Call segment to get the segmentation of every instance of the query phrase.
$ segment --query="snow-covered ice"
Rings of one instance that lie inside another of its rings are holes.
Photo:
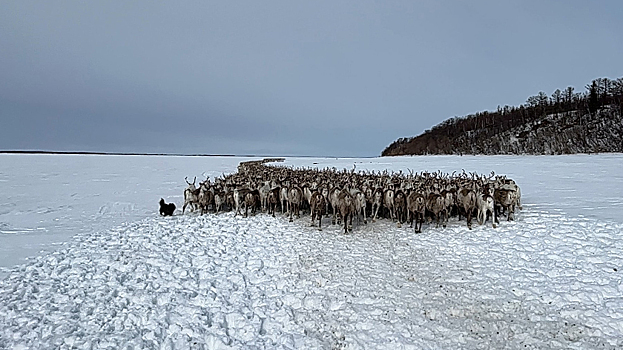
[[[320,232],[310,227],[308,216],[289,224],[284,218],[259,215],[246,219],[227,213],[221,215],[158,217],[155,204],[162,195],[180,202],[184,176],[233,172],[242,158],[124,157],[102,157],[97,166],[109,169],[98,178],[108,185],[97,188],[101,196],[91,197],[92,178],[70,175],[81,170],[74,162],[82,157],[39,156],[36,163],[21,155],[9,160],[22,166],[0,166],[0,189],[9,196],[0,216],[4,231],[0,240],[14,242],[14,236],[39,238],[31,228],[59,221],[58,230],[41,231],[56,236],[65,227],[64,243],[48,248],[7,271],[0,285],[0,348],[84,348],[313,349],[317,348],[478,349],[614,349],[623,347],[623,242],[619,239],[623,231],[623,176],[623,154],[547,157],[420,157],[353,159],[288,158],[283,165],[368,169],[469,171],[505,173],[521,185],[523,208],[514,222],[504,222],[496,229],[476,225],[472,231],[454,218],[445,230],[424,225],[424,233],[415,235],[408,227],[399,228],[387,221],[356,226],[352,234],[344,235],[335,225]],[[75,190],[41,188],[52,196],[31,198],[23,172],[46,172],[52,163],[70,187],[80,187],[85,207],[68,209],[60,206]],[[33,208],[52,207],[58,215],[71,210],[71,219],[55,221]],[[97,216],[102,203],[129,203],[117,207],[115,216]]]
[[[101,156],[97,155],[31,155],[0,154],[0,278],[6,276],[6,268],[23,262],[26,257],[37,255],[40,251],[50,251],[79,233],[105,230],[126,222],[130,222],[154,215],[158,208],[158,200],[162,197],[173,200],[179,204],[182,200],[185,176],[203,178],[207,176],[213,177],[236,170],[237,165],[242,161],[260,158],[226,157]]]

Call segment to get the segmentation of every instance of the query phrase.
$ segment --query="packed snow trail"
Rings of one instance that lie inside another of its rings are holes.
[[[356,226],[352,234],[344,235],[338,226],[330,226],[321,231],[310,227],[307,217],[290,224],[284,218],[259,215],[247,219],[227,214],[147,219],[96,234],[81,234],[60,250],[37,258],[13,270],[0,285],[0,348],[89,348],[295,349],[461,349],[517,348],[526,349],[611,349],[623,347],[623,303],[621,277],[623,243],[618,239],[623,227],[618,224],[579,218],[575,219],[535,210],[528,205],[515,222],[502,222],[501,227],[477,226],[470,232],[463,222],[452,221],[446,230],[424,226],[424,233],[415,235],[408,227],[399,228],[385,220],[373,224]]]

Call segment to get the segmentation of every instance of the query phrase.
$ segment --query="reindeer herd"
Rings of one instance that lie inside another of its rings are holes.
[[[233,210],[235,214],[247,217],[249,213],[266,212],[274,217],[278,209],[292,221],[301,217],[301,212],[309,212],[312,226],[318,225],[321,231],[323,215],[330,215],[332,224],[343,224],[345,234],[353,229],[353,217],[367,225],[368,218],[374,221],[380,218],[389,218],[399,226],[408,221],[417,233],[422,232],[422,223],[435,221],[437,227],[446,225],[450,216],[466,217],[467,227],[472,229],[472,218],[476,213],[478,222],[482,226],[489,217],[494,229],[501,215],[506,215],[507,220],[513,220],[516,207],[521,209],[520,199],[521,195],[520,189],[512,179],[491,173],[488,177],[474,173],[446,174],[440,172],[404,173],[345,170],[338,171],[334,168],[317,169],[270,166],[265,163],[280,161],[284,159],[265,159],[260,161],[243,162],[238,167],[238,172],[216,178],[212,184],[209,178],[196,185],[196,177],[191,184],[186,177],[187,187],[184,192],[183,215],[187,207],[191,211],[200,211],[202,215],[210,211],[217,213],[227,210]]]

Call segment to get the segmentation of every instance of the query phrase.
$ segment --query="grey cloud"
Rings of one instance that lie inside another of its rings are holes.
[[[360,1],[184,2],[156,3],[147,1],[63,2],[6,1],[0,3],[0,127],[0,149],[49,149],[142,152],[279,154],[375,156],[395,138],[419,133],[444,119],[506,104],[519,105],[531,94],[572,85],[581,90],[584,84],[599,76],[620,77],[623,48],[620,2],[476,1],[464,2],[408,1],[390,2]]]

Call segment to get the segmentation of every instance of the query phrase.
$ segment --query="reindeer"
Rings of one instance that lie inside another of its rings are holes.
[[[198,196],[200,191],[195,187],[196,177],[194,178],[193,183],[188,182],[187,177],[184,178],[188,186],[184,191],[184,195],[183,214],[185,213],[185,208],[190,204],[190,210],[195,211],[199,205]]]
[[[217,191],[214,195],[214,199],[215,211],[218,214],[223,208],[223,206],[226,202],[226,193],[223,191]]]
[[[506,176],[497,176],[495,183],[495,189],[502,189],[515,192],[514,196],[515,198],[514,204],[521,210],[522,209],[521,204],[521,192],[519,187],[514,180],[506,178]]]
[[[398,227],[401,227],[403,222],[405,222],[406,218],[406,213],[407,209],[406,204],[406,197],[403,191],[399,190],[395,192],[394,205],[396,216],[398,223]]]
[[[324,197],[320,192],[316,191],[317,192],[312,193],[310,200],[311,222],[312,228],[315,224],[316,217],[318,220],[318,226],[320,231],[322,231],[321,225],[322,221],[322,216],[325,212],[326,205]]]
[[[341,215],[344,222],[344,233],[348,233],[348,231],[352,231],[352,223],[354,208],[354,201],[351,194],[347,191],[341,191],[338,196],[338,202],[337,204]],[[350,218],[350,223],[348,222]]]
[[[380,188],[378,188],[374,191],[372,209],[373,217],[372,222],[376,222],[377,217],[379,209],[381,208],[383,200],[383,190]]]
[[[445,206],[444,207],[444,214],[446,222],[447,222],[450,214],[455,203],[455,196],[456,192],[452,190],[442,190],[440,194],[444,199]]]
[[[338,220],[337,215],[339,211],[339,197],[342,191],[342,190],[337,187],[333,187],[329,192],[329,201],[331,205],[332,209],[332,224],[336,224],[337,221],[338,225],[340,221]]]
[[[293,217],[294,213],[300,219],[300,207],[302,203],[303,198],[301,189],[297,186],[293,186],[290,190],[288,194],[289,217],[289,221],[293,223]]]
[[[248,209],[251,208],[251,212],[254,216],[260,204],[260,192],[257,190],[249,190],[245,195],[245,213],[244,218],[248,217]]]
[[[425,215],[429,215],[445,228],[449,217],[455,215],[455,207],[459,216],[465,214],[470,229],[473,212],[478,210],[478,221],[484,224],[490,211],[494,226],[498,224],[500,216],[508,211],[508,220],[513,220],[514,208],[520,205],[520,191],[515,182],[503,176],[497,176],[492,172],[489,177],[463,171],[460,175],[444,174],[440,171],[415,173],[410,170],[408,176],[398,172],[381,171],[354,172],[357,169],[339,171],[335,168],[327,168],[323,170],[276,167],[265,166],[269,160],[244,162],[240,164],[237,173],[215,178],[213,185],[207,181],[200,183],[199,189],[195,188],[196,177],[192,184],[185,178],[188,188],[184,190],[185,204],[183,212],[188,205],[193,211],[200,206],[204,215],[211,205],[216,213],[224,209],[235,210],[234,216],[240,215],[247,216],[250,208],[253,214],[260,208],[275,216],[277,203],[281,203],[282,213],[288,213],[291,220],[307,207],[301,204],[309,204],[312,223],[319,219],[321,228],[321,216],[329,213],[329,204],[332,209],[332,222],[340,224],[345,219],[344,232],[352,231],[352,218],[356,215],[359,223],[361,214],[366,224],[369,207],[371,211],[370,215],[375,222],[382,207],[387,208],[387,216],[393,220],[397,219],[400,227],[407,219],[417,232],[421,232]]]
[[[311,200],[312,194],[315,189],[308,185],[304,185],[302,188],[302,191],[304,202],[308,207],[311,207]]]
[[[214,201],[214,195],[210,189],[209,179],[200,183],[198,198],[198,203],[201,210],[201,215],[205,214],[208,210],[208,206]]]
[[[421,228],[424,221],[426,206],[426,198],[420,193],[416,191],[412,191],[407,198],[407,214],[411,215],[411,224],[412,226],[415,220],[415,233],[419,233],[423,232]]]
[[[287,183],[280,188],[280,192],[279,199],[281,203],[281,208],[282,214],[291,212],[290,211],[288,198],[289,196],[289,189],[287,185]]]
[[[268,192],[267,198],[267,202],[268,214],[272,214],[273,217],[275,217],[275,213],[277,204],[279,202],[279,198],[280,188],[277,187]]]
[[[446,206],[446,199],[439,194],[435,193],[430,193],[426,200],[426,210],[433,214],[436,220],[436,227],[439,228],[440,221],[444,228],[446,227],[447,218],[446,213],[447,213]]]
[[[468,188],[461,188],[457,193],[457,201],[459,209],[459,221],[462,210],[465,214],[468,228],[471,230],[472,228],[472,216],[474,211],[477,207],[477,198],[476,193],[472,190]]]
[[[516,197],[516,192],[512,190],[500,189],[496,189],[494,193],[495,206],[496,216],[499,219],[501,212],[508,211],[507,216],[507,221],[514,220],[514,216]]]
[[[389,211],[392,222],[394,221],[395,217],[395,207],[394,202],[395,194],[394,190],[390,189],[387,189],[384,193],[384,197],[383,204],[388,210]]]
[[[267,196],[271,189],[271,181],[264,181],[264,183],[258,189],[258,190],[260,197],[261,205],[261,209],[262,211],[266,211],[267,205]]]
[[[362,215],[364,224],[367,224],[366,211],[366,199],[364,193],[357,189],[351,189],[350,193],[353,197],[354,201],[354,211],[358,224],[360,219],[360,215]]]
[[[479,225],[483,225],[485,222],[489,213],[491,214],[492,222],[492,227],[496,229],[496,223],[497,221],[495,213],[495,203],[493,195],[493,187],[485,186],[482,193],[478,194],[477,198],[478,218]]]
[[[324,199],[325,207],[325,214],[327,214],[328,216],[329,210],[329,189],[325,186],[323,186],[320,190],[320,192],[322,195]]]
[[[235,212],[234,217],[238,215],[239,213],[242,217],[242,207],[246,205],[245,201],[246,195],[250,190],[246,188],[242,188],[238,186],[237,185],[233,192],[233,199],[235,210]]]
[[[367,185],[366,185],[364,189],[362,189],[365,195],[366,199],[366,212],[369,208],[371,214],[370,217],[373,214],[372,207],[374,199],[374,190],[371,186]]]

